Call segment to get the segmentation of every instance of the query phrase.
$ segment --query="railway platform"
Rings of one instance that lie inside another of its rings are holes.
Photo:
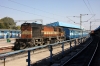
[[[2,56],[2,60],[0,62],[0,66],[3,66],[5,63],[5,66],[7,65],[8,66],[26,66],[26,65],[30,66],[30,64],[34,66],[38,66],[39,63],[39,66],[43,66],[44,64],[48,66],[48,64],[50,64],[55,61],[60,60],[60,58],[62,58],[64,54],[62,53],[68,54],[64,52],[67,50],[70,52],[71,50],[71,48],[78,46],[80,43],[80,41],[76,42],[76,39],[73,39],[71,40],[61,42],[48,45],[39,46],[25,49],[11,52],[3,54],[0,55],[1,58]],[[84,42],[86,40],[85,38]],[[7,43],[6,41],[5,43]],[[5,59],[6,58],[8,59]],[[44,63],[41,63],[42,62]]]
[[[7,43],[13,43],[11,42],[15,41],[16,38],[10,38],[9,40],[11,41]],[[6,44],[7,40],[8,39],[0,39],[0,45],[1,43],[1,42],[5,42]]]
[[[6,39],[0,39],[0,53],[11,52],[14,45],[15,40],[13,39],[11,39],[11,42],[7,42]]]
[[[99,59],[100,55],[100,37],[96,35],[97,36],[93,36],[91,41],[88,43],[86,44],[88,45],[81,50],[77,52],[77,50],[75,50],[71,51],[71,53],[66,55],[65,57],[59,60],[57,60],[59,61],[55,63],[50,66],[100,66],[100,61],[99,63],[100,57]],[[76,48],[79,50],[80,48],[81,47]]]

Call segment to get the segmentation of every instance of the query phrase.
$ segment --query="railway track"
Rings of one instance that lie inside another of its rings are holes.
[[[5,54],[5,53],[14,51],[13,48],[14,47],[13,43],[7,43],[3,42],[6,44],[1,44],[0,47],[0,54]],[[79,41],[75,42],[79,44],[80,42],[80,40],[77,40]],[[15,42],[14,40],[13,42]],[[56,48],[56,47],[55,46],[55,48]]]
[[[27,50],[26,52],[24,52],[16,54],[11,55],[7,57],[5,58],[7,58],[5,62],[9,62],[13,60],[20,59],[18,58],[23,58],[29,56],[27,54]],[[49,52],[48,47],[46,47],[44,48],[39,49],[32,51],[31,50],[31,55],[34,55],[45,52]],[[54,46],[53,49],[61,48],[61,45],[56,45],[58,46]],[[3,63],[4,62],[2,58],[1,60],[3,61],[0,61],[0,63]],[[68,46],[70,44],[65,44],[65,46]],[[66,50],[68,49],[67,47]],[[3,52],[2,54],[4,54]],[[13,50],[12,49],[12,51],[13,51]]]
[[[92,58],[90,63],[89,66],[100,66],[100,41],[97,48],[97,52],[96,50],[93,56],[93,58]]]
[[[97,60],[96,60],[97,56],[94,54],[99,53],[100,56],[100,53],[99,52],[100,51],[100,49],[98,48],[98,43],[100,45],[99,42],[100,40],[99,39],[97,39],[97,37],[94,37],[93,41],[85,49],[79,52],[78,54],[75,54],[74,56],[65,62],[62,65],[59,66],[98,66],[97,64],[95,65],[95,63],[97,63]],[[93,59],[94,59],[94,57],[96,57],[95,59],[95,61]],[[99,51],[96,50],[99,49]],[[94,62],[96,62],[94,63]],[[97,51],[97,52],[96,51]],[[98,54],[97,55],[98,55]],[[99,60],[100,60],[100,59]],[[98,62],[99,63],[99,62]],[[94,65],[93,65],[94,64]]]
[[[1,41],[0,42],[0,54],[6,54],[4,53],[15,51],[13,50],[12,50],[14,46],[14,41],[15,43],[14,39],[10,39],[13,40],[11,42]],[[1,40],[1,39],[0,38],[0,40]]]
[[[10,61],[22,58],[27,57],[27,52],[22,52],[24,53],[15,54],[7,57],[7,58],[5,62],[10,62]],[[43,48],[43,50],[40,50],[40,49],[33,51],[35,52],[30,54],[32,55],[39,54],[39,53],[46,52],[48,51],[49,53],[48,48]],[[54,46],[53,49],[61,48],[61,45],[57,46]],[[0,61],[1,65],[4,61]],[[67,46],[70,44],[65,44]],[[73,46],[74,48],[75,43]],[[65,49],[66,50],[69,48]],[[66,47],[65,46],[65,48],[66,48]]]
[[[45,65],[45,66],[59,66],[60,63],[63,61],[60,61],[61,59],[64,58],[67,54],[68,56],[67,59],[71,57],[71,54],[70,53],[71,51],[74,51],[76,49],[76,52],[78,52],[81,49],[87,45],[86,43],[90,42],[91,41],[91,38],[89,38],[88,40],[81,44],[79,44],[78,45],[74,47],[73,45],[70,51],[70,48],[69,49],[65,50],[64,55],[62,56],[62,53],[61,52],[56,54],[56,55],[53,55],[52,63],[48,63],[49,60],[46,59],[46,60],[44,59],[44,61],[43,62],[40,61],[40,62],[37,62],[35,65],[34,63],[32,64],[33,66],[44,66]],[[48,63],[48,64],[47,63]]]
[[[8,52],[12,52],[13,50],[12,51],[13,46],[10,46],[6,47],[1,47],[0,50],[0,54],[4,54]]]

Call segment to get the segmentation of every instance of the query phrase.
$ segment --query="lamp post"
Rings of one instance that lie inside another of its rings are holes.
[[[81,18],[82,20],[82,14],[80,14],[80,30],[81,28],[82,22]]]
[[[89,14],[80,14],[80,30],[82,25],[82,16],[87,15]],[[88,21],[83,21],[83,22],[87,22]]]

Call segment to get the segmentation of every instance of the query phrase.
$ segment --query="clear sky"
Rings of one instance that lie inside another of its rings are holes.
[[[85,21],[90,20],[87,22],[82,22],[82,26],[86,29],[90,29],[90,21],[94,21],[94,19],[99,19],[100,19],[100,0],[0,0],[0,18],[6,17],[7,16],[13,18],[15,20],[30,20],[41,19],[43,20],[43,24],[46,24],[51,23],[57,21],[65,22],[73,24],[76,24],[73,22],[80,23],[80,18],[78,17],[72,17],[75,16],[80,16],[80,14],[83,14],[82,17],[82,21]],[[92,29],[93,29],[97,28],[100,24],[100,22],[97,22],[100,21],[100,20],[97,20],[98,21],[96,22],[92,22]],[[21,25],[23,23],[21,22],[17,22],[17,25]],[[92,19],[90,19],[93,15],[94,14],[95,14],[95,18],[94,16]],[[85,14],[89,14],[87,15],[83,15]]]

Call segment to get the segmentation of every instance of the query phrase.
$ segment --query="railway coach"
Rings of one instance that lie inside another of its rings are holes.
[[[0,39],[13,38],[20,38],[21,32],[20,30],[7,29],[0,29]]]
[[[59,27],[57,26],[62,27],[63,31],[65,32],[66,40],[68,39],[72,39],[77,38],[84,37],[88,35],[88,31],[84,30],[82,29],[84,28],[80,29],[80,26],[66,23],[62,22],[54,22],[46,25],[50,26],[54,26]]]
[[[56,22],[54,23],[51,24],[53,25],[49,24],[45,25],[34,23],[23,23],[21,26],[21,38],[17,39],[16,40],[15,44],[14,45],[14,49],[16,50],[23,49],[29,47],[39,46],[42,45],[49,44],[57,42],[60,42],[66,40],[66,39],[79,38],[81,34],[81,28],[80,30],[78,26],[75,26],[76,27],[78,28],[74,28],[74,26],[73,27],[66,27],[66,24],[64,24],[60,22]],[[62,24],[64,25],[59,25]],[[57,26],[52,26],[55,25]]]
[[[94,30],[93,29],[90,33],[91,36],[96,36],[100,37],[100,26]]]

